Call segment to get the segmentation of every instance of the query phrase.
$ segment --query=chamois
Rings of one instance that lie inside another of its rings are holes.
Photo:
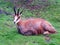
[[[56,33],[56,29],[51,25],[53,24],[49,24],[51,23],[46,20],[41,18],[31,18],[26,20],[22,20],[21,17],[23,11],[19,12],[19,8],[16,12],[16,9],[14,7],[14,14],[15,12],[14,17],[14,22],[17,26],[18,32],[19,33],[23,35],[30,36],[28,35],[33,35],[46,34],[52,34]]]

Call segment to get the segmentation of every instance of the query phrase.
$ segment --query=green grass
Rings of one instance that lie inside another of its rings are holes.
[[[44,36],[40,35],[41,36],[24,36],[20,34],[19,35],[16,28],[16,24],[15,26],[13,22],[13,17],[10,15],[7,16],[2,14],[1,16],[0,14],[0,45],[60,45],[60,29],[59,31],[60,27],[60,22],[50,21],[56,29],[58,33],[53,35],[50,35],[51,39],[51,41],[49,43],[45,41],[47,40],[44,39]]]
[[[40,17],[45,19],[48,20],[49,22],[51,22],[52,25],[55,27],[58,33],[57,34],[50,35],[51,39],[50,42],[46,42],[46,40],[44,39],[44,36],[40,35],[40,36],[23,36],[24,35],[18,34],[17,29],[16,29],[16,25],[13,23],[13,16],[11,15],[0,14],[0,45],[60,45],[60,0],[57,0],[58,3],[54,5],[51,5],[52,6],[46,7],[46,9],[43,10],[39,10],[39,15],[38,16],[35,15],[37,11],[35,10],[35,11],[31,11],[27,9],[24,9],[24,12],[22,13],[23,15],[22,15],[22,18],[24,18],[24,19],[28,17],[29,18],[29,17],[39,17],[40,18]],[[6,8],[9,5],[9,3],[6,3],[6,4],[4,3],[4,1],[2,0],[3,1],[3,3],[1,3],[0,8],[9,12],[13,13],[12,9],[11,8]],[[1,1],[1,0],[0,0]],[[5,4],[5,5],[4,4]],[[32,13],[33,12],[33,13]]]

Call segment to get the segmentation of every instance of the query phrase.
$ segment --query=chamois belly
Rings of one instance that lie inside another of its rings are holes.
[[[18,29],[18,33],[24,35],[28,36],[31,35],[37,35],[41,33],[41,31],[40,30],[30,29],[26,29],[16,28]]]
[[[44,32],[44,30],[41,24],[43,23],[40,22],[35,22],[35,25],[34,23],[33,27],[37,33],[37,36],[39,34],[43,34]]]

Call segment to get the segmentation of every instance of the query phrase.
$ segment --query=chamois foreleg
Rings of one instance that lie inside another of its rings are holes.
[[[33,35],[35,35],[35,32],[34,34],[32,30],[27,30],[29,31],[24,32],[24,35],[28,36]]]

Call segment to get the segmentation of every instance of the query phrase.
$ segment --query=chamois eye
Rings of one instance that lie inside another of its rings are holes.
[[[19,16],[17,20],[21,17]]]
[[[20,17],[21,16],[17,17],[20,18]]]

